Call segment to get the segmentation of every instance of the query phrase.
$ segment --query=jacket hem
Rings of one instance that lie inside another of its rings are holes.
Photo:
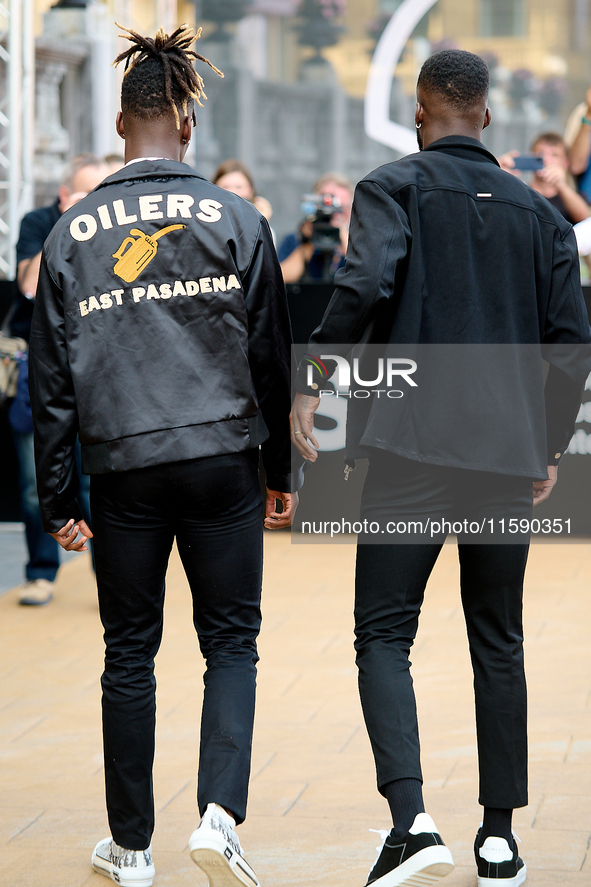
[[[445,467],[485,472],[520,477],[530,478],[534,480],[547,480],[547,468],[519,468],[511,466],[509,470],[498,465],[486,463],[470,463],[460,459],[445,458],[408,451],[400,447],[396,447],[378,439],[370,439],[363,437],[361,441],[361,447],[371,447],[386,451],[414,461]],[[356,452],[356,458],[370,457],[370,454]]]
[[[242,451],[260,445],[260,433],[251,438],[251,423],[249,419],[232,419],[224,421],[158,430],[101,443],[81,445],[82,465],[83,473],[92,475],[119,472],[161,464]]]

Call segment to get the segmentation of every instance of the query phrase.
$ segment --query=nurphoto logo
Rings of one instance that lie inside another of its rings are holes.
[[[320,354],[320,361],[334,361],[336,365],[336,379],[335,390],[322,388],[319,392],[320,397],[334,396],[341,397],[369,398],[373,395],[379,398],[382,394],[395,400],[404,397],[404,391],[393,387],[395,382],[405,381],[409,387],[418,387],[416,382],[411,378],[417,369],[416,361],[406,358],[379,358],[371,379],[361,378],[360,364],[360,358],[353,358],[351,371],[351,365],[347,359],[339,355],[331,354]],[[313,366],[311,362],[307,365],[307,382],[308,386],[313,386]],[[351,372],[356,386],[351,392]],[[367,375],[367,367],[363,372]]]

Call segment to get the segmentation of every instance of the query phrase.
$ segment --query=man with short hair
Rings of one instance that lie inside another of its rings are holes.
[[[522,597],[529,533],[491,544],[507,521],[530,523],[532,504],[545,500],[556,482],[558,464],[570,441],[587,368],[577,352],[590,338],[572,229],[545,199],[503,170],[481,143],[481,131],[490,124],[487,66],[477,55],[457,50],[444,50],[426,61],[418,77],[415,121],[420,152],[371,172],[356,188],[345,268],[337,273],[335,293],[298,372],[292,416],[292,440],[306,459],[317,460],[313,416],[331,369],[316,354],[346,352],[357,342],[380,343],[383,354],[428,347],[440,355],[453,346],[458,391],[450,387],[445,367],[428,375],[429,353],[417,350],[418,386],[403,400],[349,400],[347,459],[370,457],[362,501],[362,517],[382,528],[401,518],[414,524],[400,544],[373,544],[369,534],[359,538],[356,573],[355,628],[360,697],[376,763],[379,790],[389,803],[394,825],[369,876],[368,885],[384,887],[434,882],[453,869],[451,857],[423,803],[417,717],[408,656],[416,633],[425,587],[445,539],[445,529],[420,544],[414,530],[426,520],[451,521],[458,515],[484,528],[475,545],[466,532],[458,534],[462,597],[474,674],[481,803],[485,818],[474,843],[479,887],[519,887],[526,872],[511,831],[512,809],[527,805],[526,689],[523,659]],[[481,369],[498,342],[521,368],[529,368],[522,343],[538,352],[542,342],[575,348],[572,370],[550,366],[545,393],[538,363],[526,389],[520,375],[502,371],[494,379]]]
[[[89,153],[84,153],[73,157],[65,169],[56,199],[52,204],[32,210],[23,217],[16,249],[17,257],[17,280],[19,292],[11,322],[12,333],[29,341],[34,301],[36,295],[43,244],[61,215],[95,188],[109,173],[109,168],[105,161]],[[19,468],[19,490],[29,558],[25,568],[26,581],[19,594],[19,604],[31,606],[44,606],[52,600],[54,583],[59,567],[59,546],[43,529],[37,494],[33,446],[33,434],[30,406],[26,397],[26,380],[20,389],[24,394],[25,401],[14,404],[9,413]],[[89,515],[87,482],[81,496],[85,516]],[[21,364],[21,374],[27,371],[26,361]]]

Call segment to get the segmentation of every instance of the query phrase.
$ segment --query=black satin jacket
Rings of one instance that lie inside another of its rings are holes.
[[[250,203],[211,184],[186,164],[160,160],[136,162],[112,175],[60,218],[45,243],[30,339],[30,378],[39,498],[45,529],[54,533],[72,517],[79,520],[74,445],[79,432],[83,471],[88,474],[118,472],[157,464],[240,451],[261,445],[269,488],[290,491],[290,450],[288,420],[290,405],[290,329],[283,281],[267,222]]]

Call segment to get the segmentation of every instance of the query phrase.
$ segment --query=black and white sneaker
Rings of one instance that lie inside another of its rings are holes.
[[[110,838],[106,838],[97,844],[92,854],[91,861],[94,871],[107,877],[123,887],[152,887],[155,872],[150,847],[142,851],[129,850],[121,847]]]
[[[415,818],[414,822],[407,835],[400,838],[394,837],[394,830],[387,834],[376,861],[368,877],[367,887],[429,887],[453,870],[453,861],[450,851],[444,844],[431,817],[425,813],[420,813]]]
[[[519,887],[526,879],[526,865],[519,856],[515,840],[513,840],[513,850],[505,838],[489,836],[480,847],[479,844],[479,832],[476,837],[474,849],[478,872],[478,887]]]
[[[246,861],[235,829],[235,821],[222,807],[214,803],[209,803],[198,827],[190,837],[189,846],[191,858],[208,875],[210,887],[260,887],[256,874]]]

